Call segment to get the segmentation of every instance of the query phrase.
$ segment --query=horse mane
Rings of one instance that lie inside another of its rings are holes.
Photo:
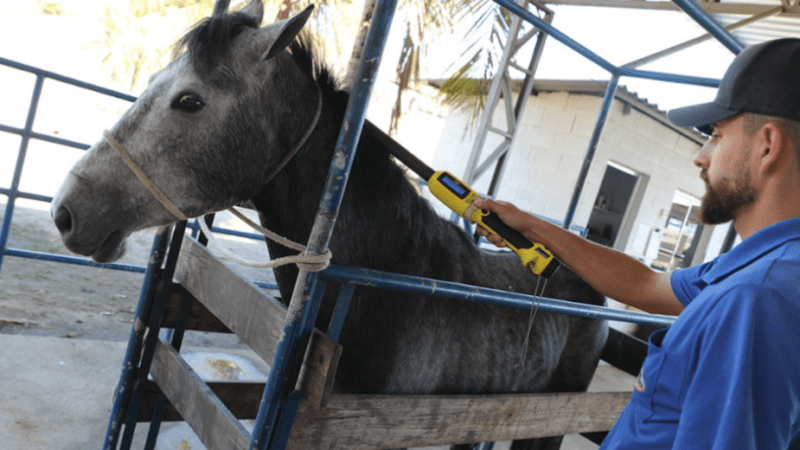
[[[181,38],[177,42],[174,47],[173,54],[173,60],[185,50],[189,53],[195,70],[201,77],[210,74],[215,67],[223,60],[229,49],[232,41],[247,28],[257,29],[259,25],[255,18],[240,12],[235,12],[216,17],[207,17],[196,24]]]
[[[290,53],[294,62],[302,72],[310,75],[325,93],[334,95],[338,94],[343,95],[348,95],[343,90],[341,84],[324,61],[316,55],[316,46],[310,32],[302,31],[294,41],[289,46]]]

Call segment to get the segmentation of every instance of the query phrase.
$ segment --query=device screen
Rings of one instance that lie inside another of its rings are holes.
[[[457,180],[453,178],[446,173],[444,173],[439,177],[439,181],[445,186],[452,192],[462,199],[466,197],[469,192],[470,191]]]

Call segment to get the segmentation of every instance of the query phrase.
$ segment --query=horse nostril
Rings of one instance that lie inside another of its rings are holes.
[[[55,215],[54,220],[56,226],[60,233],[65,234],[71,231],[72,227],[72,218],[70,213],[67,208],[63,207],[59,207]]]

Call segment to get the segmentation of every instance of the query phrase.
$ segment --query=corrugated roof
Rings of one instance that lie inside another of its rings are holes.
[[[769,14],[769,16],[731,31],[732,35],[745,45],[750,45],[769,40],[787,37],[800,37],[800,0],[726,0],[724,1],[697,1],[698,5],[705,10],[723,26],[727,26],[759,14]],[[660,10],[679,10],[677,6],[669,1],[637,0],[543,0],[544,5],[565,5]]]
[[[637,110],[647,115],[695,142],[702,144],[707,140],[706,136],[696,131],[675,126],[667,119],[666,112],[658,108],[656,104],[648,102],[646,98],[642,98],[635,92],[628,90],[626,86],[620,84],[617,89],[615,98],[630,105]],[[542,92],[568,92],[578,94],[586,94],[603,97],[607,89],[608,82],[600,80],[561,80],[535,79],[533,87],[533,95]],[[519,92],[521,87],[521,80],[515,80],[511,82],[512,91]],[[444,80],[430,80],[426,82],[438,89],[443,84]]]

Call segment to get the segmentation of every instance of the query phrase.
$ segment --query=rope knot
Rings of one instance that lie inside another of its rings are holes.
[[[300,270],[308,272],[318,272],[327,269],[330,265],[332,257],[332,252],[328,249],[324,254],[318,255],[313,255],[309,256],[304,253],[295,257],[296,259],[294,262]]]

